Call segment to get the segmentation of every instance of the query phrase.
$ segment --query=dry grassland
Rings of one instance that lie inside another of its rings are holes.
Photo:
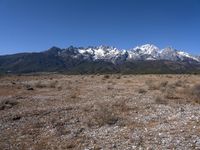
[[[200,76],[190,75],[65,75],[54,74],[50,75],[11,76],[8,77],[2,76],[0,78],[0,149],[29,149],[36,150],[55,149],[96,150],[105,149],[103,150],[116,149],[122,150],[129,149],[150,149],[154,150],[167,149],[200,149]]]

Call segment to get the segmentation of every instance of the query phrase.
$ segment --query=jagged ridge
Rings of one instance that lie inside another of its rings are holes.
[[[43,72],[59,71],[71,73],[75,74],[86,73],[193,73],[200,72],[200,57],[195,57],[185,52],[181,51],[171,48],[160,49],[156,46],[149,44],[138,46],[129,50],[120,50],[114,47],[104,46],[82,48],[84,47],[75,47],[71,46],[65,49],[61,49],[56,47],[53,47],[46,51],[38,53],[28,53],[16,54],[12,55],[0,56],[0,73],[4,73],[8,72],[15,73]]]
[[[60,55],[63,55],[73,49],[74,50],[76,55],[73,57],[80,55],[82,55],[83,58],[88,59],[88,58],[94,60],[104,60],[109,61],[115,63],[116,61],[120,61],[124,60],[128,61],[141,60],[162,60],[179,61],[198,62],[200,62],[200,61],[199,57],[195,57],[185,52],[181,51],[168,47],[169,48],[160,49],[157,47],[151,44],[145,44],[147,45],[138,46],[132,49],[128,50],[120,50],[114,47],[104,46],[95,47],[81,48],[70,47],[70,48],[63,50],[61,50]]]

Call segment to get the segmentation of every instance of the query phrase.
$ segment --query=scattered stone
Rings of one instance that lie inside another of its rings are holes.
[[[15,121],[22,119],[20,118],[22,117],[17,115],[13,117],[12,120]]]

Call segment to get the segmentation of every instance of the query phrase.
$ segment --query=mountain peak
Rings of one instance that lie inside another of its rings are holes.
[[[160,49],[156,46],[152,44],[146,44],[139,46],[135,47],[135,49],[148,50],[158,50]]]
[[[153,44],[146,44],[139,46],[142,48],[154,48],[158,49],[158,47]]]
[[[68,71],[72,70],[72,72],[77,69],[81,72],[96,72],[98,69],[104,72],[104,70],[109,72],[112,71],[117,72],[124,71],[137,72],[137,68],[141,69],[142,72],[148,72],[150,67],[154,67],[153,72],[149,71],[152,73],[157,70],[164,70],[169,69],[169,72],[178,71],[182,72],[183,67],[188,67],[189,70],[185,69],[186,72],[189,72],[193,67],[196,68],[192,71],[196,71],[200,72],[200,57],[191,55],[183,51],[177,50],[170,47],[161,50],[153,44],[144,44],[146,45],[139,46],[133,49],[127,50],[120,50],[114,47],[107,46],[103,46],[81,47],[74,47],[72,46],[67,48],[61,49],[57,47],[53,47],[44,52],[36,53],[29,53],[17,55],[12,55],[8,57],[0,57],[0,64],[0,68],[3,68],[2,72],[9,72],[7,71],[16,72],[55,71]],[[166,64],[161,65],[160,63],[164,63],[165,62],[170,62],[170,67],[165,67]],[[175,67],[171,71],[171,63]],[[184,65],[179,67],[176,66],[182,64]],[[20,66],[26,66],[25,68]],[[140,66],[136,65],[143,64]],[[126,68],[123,70],[124,66]],[[141,67],[146,67],[142,69]],[[32,65],[32,67],[29,66]]]
[[[139,46],[138,46],[133,49],[133,52],[134,50],[136,54],[137,53],[140,55],[152,55],[152,57],[156,57],[157,56],[159,52],[159,48],[156,46],[152,44],[147,44]]]
[[[180,61],[187,61],[191,62],[192,61],[196,62],[200,62],[200,59],[185,52],[177,50],[171,47],[163,48],[165,49],[160,49],[156,46],[152,44],[143,44],[145,45],[138,46],[132,49],[128,50],[120,50],[112,46],[108,46],[104,45],[87,47],[88,48],[80,47],[74,47],[72,46],[66,49],[62,52],[62,50],[56,47],[51,48],[51,52],[56,54],[59,50],[63,53],[71,54],[84,57],[85,58],[89,58],[95,60],[104,60],[113,62],[113,60],[121,60],[123,57],[123,60],[132,60],[130,61],[139,60],[161,60]]]
[[[45,52],[49,54],[54,54],[54,55],[58,54],[59,51],[61,51],[61,49],[55,46],[54,46],[50,48],[46,51]]]
[[[101,49],[105,50],[112,49],[110,50],[115,49],[117,49],[113,46],[101,45],[96,47],[97,49]]]

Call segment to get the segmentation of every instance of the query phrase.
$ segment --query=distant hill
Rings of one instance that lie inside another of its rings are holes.
[[[38,53],[23,53],[10,55],[0,56],[0,73],[21,73],[44,72],[61,72],[71,74],[84,74],[107,73],[114,73],[135,74],[158,73],[200,73],[200,57],[196,57],[189,54],[185,52],[170,48],[160,49],[153,45],[148,44],[128,50],[119,50],[116,48],[107,46],[91,47],[84,48],[82,47],[74,47],[72,46],[65,49],[61,49],[56,47],[53,47],[46,51]]]

